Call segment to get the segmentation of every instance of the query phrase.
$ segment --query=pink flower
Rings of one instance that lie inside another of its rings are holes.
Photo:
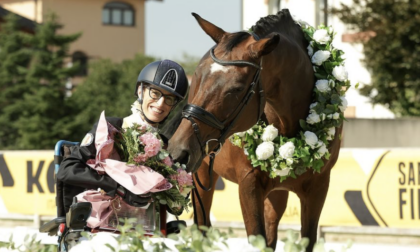
[[[157,137],[151,133],[149,132],[140,136],[140,140],[145,146],[145,153],[148,157],[152,157],[157,155],[161,149],[161,143]]]
[[[146,162],[148,158],[147,154],[138,154],[138,156],[132,159],[137,163],[144,163]]]
[[[192,186],[193,181],[192,179],[192,175],[187,173],[186,171],[182,169],[178,169],[177,172],[178,172],[177,177],[178,184],[182,187],[188,186]]]
[[[169,156],[162,160],[162,161],[164,164],[170,167],[173,165],[173,161],[172,160]]]

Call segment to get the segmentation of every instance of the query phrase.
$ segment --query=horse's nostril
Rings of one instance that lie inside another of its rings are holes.
[[[185,164],[186,165],[188,163],[189,159],[190,156],[188,152],[183,150],[179,156],[173,161],[178,162],[181,164]]]

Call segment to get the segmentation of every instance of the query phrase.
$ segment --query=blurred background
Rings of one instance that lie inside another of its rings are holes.
[[[134,98],[133,93],[138,73],[147,64],[158,59],[171,59],[181,63],[190,79],[200,59],[214,43],[202,30],[191,15],[193,11],[228,32],[247,30],[261,18],[287,8],[295,18],[314,26],[322,25],[332,26],[336,32],[334,45],[345,52],[346,64],[352,87],[347,93],[348,104],[340,157],[332,172],[330,187],[320,222],[319,234],[329,242],[339,242],[350,238],[357,243],[420,245],[420,32],[420,0],[139,0],[0,0],[0,227],[29,226],[36,227],[55,216],[53,147],[60,138],[79,142],[105,109],[107,116],[128,117]],[[238,234],[245,235],[236,185],[222,179],[218,181],[211,215],[214,225],[221,228],[234,227]],[[291,194],[287,209],[279,228],[280,235],[287,229],[300,229],[300,200]],[[182,217],[190,220],[191,212]]]

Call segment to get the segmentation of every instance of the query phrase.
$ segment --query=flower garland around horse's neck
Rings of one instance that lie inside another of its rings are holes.
[[[313,92],[313,102],[310,106],[306,120],[300,120],[300,125],[302,129],[296,137],[288,138],[278,134],[278,129],[271,125],[266,126],[264,122],[259,122],[247,131],[233,134],[230,139],[233,144],[242,148],[254,167],[260,166],[263,171],[269,172],[271,178],[280,177],[280,182],[291,176],[296,179],[296,175],[302,175],[309,167],[318,172],[324,165],[324,159],[328,160],[330,156],[328,149],[329,142],[334,139],[337,127],[340,127],[344,119],[343,113],[347,106],[347,101],[344,96],[346,91],[350,88],[347,71],[344,67],[343,51],[334,48],[332,42],[335,34],[331,27],[320,26],[316,29],[303,22],[297,22],[301,27],[305,37],[310,42],[307,51],[312,63],[316,81]]]

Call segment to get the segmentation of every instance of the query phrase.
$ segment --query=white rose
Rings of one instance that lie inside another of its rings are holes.
[[[189,192],[193,189],[192,188],[186,187],[184,187],[182,191],[183,192],[180,192],[181,195],[185,197],[187,197],[188,193],[191,193]]]
[[[327,132],[327,140],[333,140],[333,138],[335,134],[335,127],[332,127],[328,129]]]
[[[341,106],[339,106],[340,109],[343,113],[347,107],[348,103],[346,98],[343,96],[339,97],[341,98]]]
[[[326,117],[327,116],[323,113],[319,115],[321,116],[320,117],[321,121],[324,121]]]
[[[307,49],[308,53],[308,54],[311,58],[313,54],[313,49],[311,45],[308,45]]]
[[[244,148],[244,153],[247,157],[249,154],[247,148]]]
[[[312,56],[312,63],[313,63],[319,66],[325,61],[329,58],[331,53],[329,51],[319,50]]]
[[[327,115],[327,117],[328,119],[332,119],[334,117],[332,116],[334,115],[331,114]]]
[[[275,170],[276,175],[279,176],[287,176],[289,173],[291,169],[292,168],[285,168],[281,170]]]
[[[267,142],[268,141],[273,141],[278,135],[278,129],[276,128],[272,125],[268,125],[264,130],[264,131],[261,137],[262,140]]]
[[[317,150],[319,151],[317,151],[320,156],[323,157],[328,151],[325,145],[326,144],[322,144],[320,148]]]
[[[330,40],[330,36],[328,35],[328,31],[324,29],[319,29],[321,30],[316,30],[314,34],[313,35],[313,39],[320,44],[325,44]]]
[[[317,89],[321,92],[323,93],[327,92],[331,90],[329,86],[328,80],[322,79],[321,80],[317,80],[315,84]]]
[[[274,152],[274,146],[272,142],[264,142],[259,145],[258,146],[256,150],[257,159],[260,160],[266,160],[272,156]]]
[[[339,119],[339,113],[335,112],[337,113],[334,113],[332,117],[334,118],[332,119]]]
[[[284,144],[279,148],[279,154],[281,158],[285,159],[292,158],[294,153],[295,147],[293,143],[294,142],[288,142]]]
[[[251,135],[253,134],[253,129],[251,128],[246,131],[249,135]]]
[[[319,147],[323,145],[324,145],[323,141],[319,140],[318,139],[316,146],[314,147]]]
[[[308,131],[307,130],[304,134],[305,138],[305,142],[310,146],[313,148],[315,147],[318,141],[318,139],[315,133]]]
[[[344,66],[337,66],[333,69],[332,73],[335,78],[340,81],[344,81],[347,80],[348,76],[348,74]]]
[[[314,124],[320,122],[320,116],[315,112],[313,112],[309,114],[306,120],[306,122],[310,124]]]
[[[334,80],[330,79],[329,81],[328,79],[328,83],[331,88],[334,88],[335,87],[335,83]]]
[[[290,166],[291,165],[293,164],[293,159],[291,158],[287,158],[286,160],[286,164]]]
[[[244,137],[246,133],[247,132],[239,132],[235,133],[235,134],[240,137]]]

